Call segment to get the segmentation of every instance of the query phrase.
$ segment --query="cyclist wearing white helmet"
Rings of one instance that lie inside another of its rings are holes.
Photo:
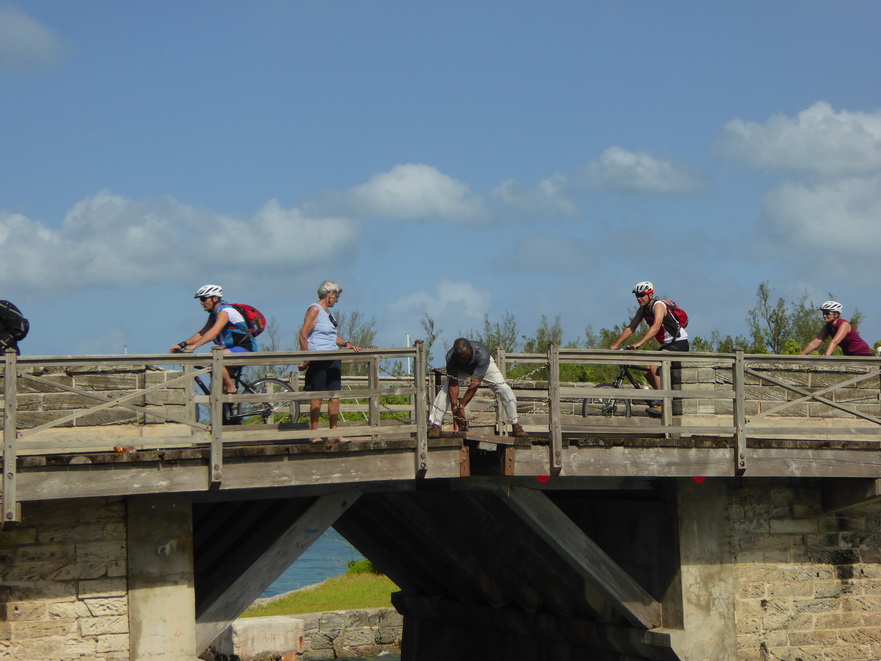
[[[246,320],[236,308],[222,300],[223,292],[221,286],[209,284],[199,288],[194,297],[199,299],[204,310],[210,314],[202,329],[186,340],[174,345],[169,349],[172,353],[190,350],[211,342],[223,347],[225,353],[253,352],[257,350],[256,342],[249,331]],[[226,393],[236,393],[236,386],[225,366],[223,372],[224,389]]]
[[[832,354],[836,347],[840,347],[845,356],[873,356],[871,349],[854,328],[850,322],[840,317],[843,307],[838,301],[826,301],[819,308],[825,324],[819,334],[812,340],[808,344],[800,355],[805,355],[809,354],[819,347],[827,338],[831,338],[825,352],[827,356]]]
[[[645,322],[649,328],[643,337],[631,344],[628,348],[637,349],[652,338],[656,338],[662,351],[689,351],[688,334],[662,299],[654,299],[654,284],[649,281],[641,281],[634,286],[632,290],[640,307],[629,324],[610,347],[610,349],[618,349],[635,331],[641,322]],[[645,376],[649,384],[656,390],[661,388],[660,378],[656,366],[645,367]],[[645,409],[651,417],[662,417],[662,404],[656,401]]]

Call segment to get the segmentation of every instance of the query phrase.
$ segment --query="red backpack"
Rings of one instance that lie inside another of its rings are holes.
[[[266,329],[266,317],[258,310],[250,305],[244,304],[234,303],[230,305],[238,311],[243,317],[251,335],[255,337],[261,334]]]
[[[669,313],[671,313],[678,323],[681,328],[687,327],[689,319],[687,313],[673,301],[668,299],[660,299],[666,306]]]

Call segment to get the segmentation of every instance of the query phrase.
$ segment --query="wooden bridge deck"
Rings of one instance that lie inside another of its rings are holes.
[[[427,414],[432,391],[422,343],[411,349],[388,349],[338,354],[343,361],[368,363],[368,374],[356,389],[320,395],[359,398],[352,406],[363,421],[343,423],[338,431],[348,441],[337,445],[309,443],[310,436],[331,434],[325,427],[313,433],[304,422],[236,426],[220,424],[222,405],[255,396],[192,393],[193,365],[211,363],[204,371],[215,372],[223,366],[291,366],[310,355],[305,352],[196,356],[56,357],[18,358],[7,353],[4,371],[17,377],[4,380],[3,520],[15,522],[17,502],[64,497],[355,484],[496,475],[512,479],[546,477],[596,478],[601,477],[781,476],[881,478],[881,381],[878,360],[698,354],[641,353],[640,361],[662,367],[662,390],[651,393],[665,402],[663,419],[647,418],[641,411],[646,390],[622,389],[613,391],[617,397],[634,402],[634,417],[582,416],[580,404],[585,398],[609,396],[609,388],[560,381],[562,364],[621,365],[625,352],[561,350],[552,346],[547,354],[499,355],[500,365],[534,363],[547,372],[547,382],[514,383],[529,439],[514,439],[494,432],[508,427],[490,394],[472,403],[472,427],[465,433],[446,433],[442,439],[427,439]],[[414,374],[380,377],[382,361],[409,358],[416,368]],[[273,397],[303,405],[315,395],[294,390]],[[207,410],[207,421],[199,420],[197,405]],[[183,365],[183,370],[168,370],[165,365]]]

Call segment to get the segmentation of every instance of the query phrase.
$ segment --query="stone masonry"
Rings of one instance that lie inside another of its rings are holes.
[[[165,370],[145,365],[112,367],[72,367],[24,368],[22,372],[84,392],[93,392],[110,399],[165,383],[179,376],[180,372]],[[85,409],[101,404],[100,400],[19,377],[17,385],[17,425],[19,429],[25,429],[53,421],[78,409]],[[131,401],[135,405],[145,405],[144,413],[117,406],[87,414],[59,426],[72,427],[103,425],[164,423],[164,419],[148,415],[151,410],[160,413],[174,412],[180,417],[188,402],[188,394],[192,389],[192,381],[182,381]],[[3,391],[2,365],[0,365],[0,398]]]
[[[796,387],[812,392],[820,391],[863,374],[875,376],[849,386],[835,389],[824,395],[830,400],[847,405],[863,413],[877,416],[881,411],[879,399],[879,383],[877,367],[832,365],[825,365],[819,357],[814,364],[796,363],[762,363],[755,371]],[[731,390],[733,382],[731,363],[719,363],[673,369],[672,376],[674,386],[690,390]],[[751,416],[767,411],[785,402],[797,399],[802,396],[790,389],[747,373],[744,378],[745,414]],[[733,414],[732,400],[689,399],[674,401],[674,412],[678,414]],[[854,417],[850,414],[816,401],[808,401],[788,407],[779,413],[780,416],[832,418]]]
[[[753,479],[733,482],[729,488],[730,545],[734,578],[734,611],[738,661],[865,661],[881,659],[881,505],[871,505],[839,514],[825,513],[821,505],[821,480],[777,480]]]
[[[14,529],[0,531],[0,659],[59,661],[129,661],[129,634],[127,601],[125,504],[122,498],[83,501],[22,503],[24,525]]]
[[[303,622],[305,639],[302,657],[303,661],[320,661],[331,659],[375,656],[383,652],[399,652],[403,622],[402,617],[392,608],[374,608],[297,615]]]

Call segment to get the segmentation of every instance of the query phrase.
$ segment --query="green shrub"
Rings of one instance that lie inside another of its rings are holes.
[[[346,563],[348,575],[369,573],[379,575],[381,574],[369,559],[363,558],[365,559],[349,561]]]

